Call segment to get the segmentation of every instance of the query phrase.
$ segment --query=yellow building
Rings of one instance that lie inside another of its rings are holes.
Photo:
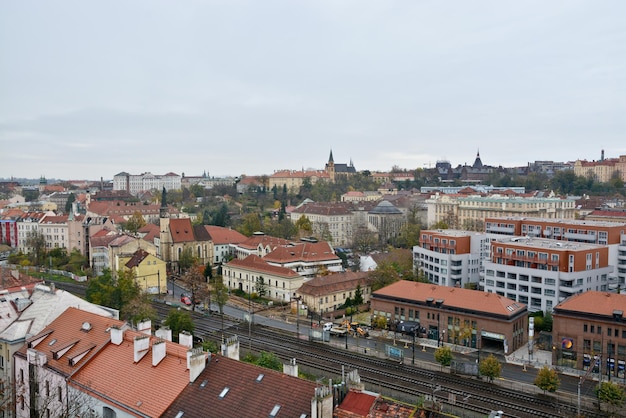
[[[137,283],[142,290],[149,294],[163,294],[167,293],[166,263],[162,260],[151,254],[139,248],[130,258],[119,258],[125,269],[133,272],[136,278]]]

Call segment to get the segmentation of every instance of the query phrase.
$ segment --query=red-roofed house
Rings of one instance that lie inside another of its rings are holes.
[[[586,370],[590,367],[594,357],[598,356],[598,362],[594,368],[606,375],[610,372],[610,376],[624,378],[626,370],[626,318],[623,314],[626,310],[626,295],[621,294],[593,291],[588,291],[567,298],[556,306],[553,311],[553,328],[552,332],[553,342],[553,364],[563,366]]]
[[[139,249],[134,252],[131,257],[125,256],[120,256],[120,263],[127,269],[132,271],[140,288],[149,294],[163,294],[167,293],[167,286],[166,263],[162,260],[142,249]]]
[[[271,265],[281,266],[292,269],[302,276],[311,278],[323,271],[336,272],[342,271],[342,261],[335,253],[331,246],[326,242],[300,242],[278,247],[263,257],[264,261]]]
[[[234,246],[247,240],[248,238],[234,229],[211,225],[206,225],[205,228],[209,234],[213,243],[214,249],[214,253],[213,264],[220,264],[229,260],[233,254]]]
[[[371,297],[371,306],[373,315],[387,318],[388,323],[411,321],[419,324],[427,338],[476,348],[488,345],[504,350],[505,354],[515,351],[527,342],[527,309],[525,305],[494,293],[401,280],[373,293]]]
[[[250,255],[244,259],[234,259],[223,265],[223,280],[228,289],[236,290],[237,289],[250,293],[258,293],[261,291],[265,292],[264,296],[274,300],[287,302],[291,301],[296,291],[303,284],[303,277],[289,268],[279,266],[271,265],[266,262],[260,257],[256,255]]]
[[[71,308],[67,310],[42,331],[28,340],[26,345],[15,354],[16,417],[45,416],[89,416],[93,414],[105,417],[134,416],[159,417],[190,382],[194,382],[206,365],[206,353],[189,349],[185,346],[173,343],[137,331],[127,330],[124,322]],[[166,376],[167,385],[162,383]]]

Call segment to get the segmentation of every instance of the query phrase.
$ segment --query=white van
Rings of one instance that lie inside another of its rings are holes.
[[[328,323],[324,323],[323,327],[323,331],[330,331],[332,327],[333,329],[334,323],[330,322],[326,322]]]

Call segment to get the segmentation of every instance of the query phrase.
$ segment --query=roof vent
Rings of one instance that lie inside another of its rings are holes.
[[[91,330],[92,329],[92,325],[88,322],[84,322],[81,327],[81,330],[87,332]]]

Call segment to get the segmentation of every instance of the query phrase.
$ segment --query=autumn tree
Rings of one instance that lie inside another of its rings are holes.
[[[203,275],[204,267],[200,265],[195,265],[190,268],[181,276],[180,281],[181,285],[190,295],[193,309],[199,301],[203,300],[208,297],[208,283],[207,278]]]
[[[241,233],[246,236],[250,237],[256,232],[262,230],[261,221],[259,215],[255,213],[250,213],[245,215],[243,219],[241,224],[236,229]]]
[[[617,384],[609,381],[605,382],[601,382],[595,389],[596,396],[597,396],[599,401],[609,404],[610,408],[614,409],[619,408],[623,406],[626,400],[626,395],[624,391],[624,388]]]
[[[182,273],[186,272],[189,269],[196,264],[197,260],[193,253],[192,247],[185,247],[182,252],[179,258],[178,263],[179,268]]]
[[[533,384],[541,389],[545,392],[554,392],[559,388],[560,382],[556,370],[550,368],[544,365],[538,372]]]
[[[224,331],[224,307],[228,301],[229,297],[229,293],[227,287],[223,283],[223,279],[221,275],[219,275],[212,281],[213,297],[218,307],[221,318],[221,324],[222,336]]]
[[[305,215],[301,215],[299,219],[295,222],[295,226],[299,232],[305,235],[311,234],[312,232],[312,224],[308,217]]]
[[[450,347],[446,345],[439,347],[435,350],[434,355],[435,361],[439,363],[442,366],[446,367],[450,366],[452,359],[452,353]]]
[[[124,227],[129,233],[136,234],[139,229],[140,229],[147,224],[143,216],[139,211],[135,211],[131,217],[125,223]]]
[[[37,229],[33,229],[28,231],[26,235],[26,247],[28,248],[28,252],[31,256],[32,261],[34,265],[41,265],[44,263],[44,259],[46,255],[46,240],[44,234]]]
[[[490,382],[497,378],[501,375],[501,368],[502,368],[501,364],[493,354],[490,354],[487,358],[482,360],[479,364],[479,374],[488,378]]]

